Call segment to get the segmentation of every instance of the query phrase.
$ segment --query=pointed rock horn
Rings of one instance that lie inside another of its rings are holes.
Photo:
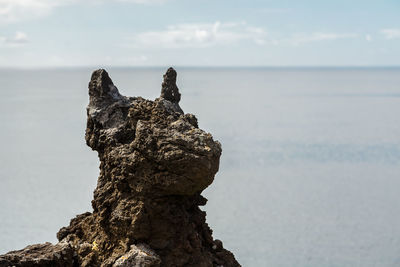
[[[120,99],[121,97],[118,90],[114,85],[106,70],[102,69],[100,69],[93,72],[89,84],[89,95],[92,101],[93,100],[103,100],[107,99],[114,100]]]
[[[171,67],[170,67],[163,76],[164,79],[162,84],[161,97],[165,99],[174,103],[179,103],[180,99],[181,99],[181,95],[177,86],[176,83],[177,72]]]

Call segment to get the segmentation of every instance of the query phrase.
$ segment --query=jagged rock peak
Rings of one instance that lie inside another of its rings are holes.
[[[92,102],[98,100],[118,100],[122,97],[119,92],[117,88],[113,83],[106,70],[102,69],[98,69],[92,73],[91,79],[89,83],[89,91],[90,101]]]
[[[180,99],[181,99],[181,95],[178,88],[176,84],[177,72],[171,67],[170,67],[163,76],[164,79],[162,84],[161,97],[174,103],[179,103]]]

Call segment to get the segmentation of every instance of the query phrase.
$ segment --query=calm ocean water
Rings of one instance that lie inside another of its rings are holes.
[[[203,193],[209,200],[206,208],[208,222],[214,231],[214,237],[222,240],[243,266],[264,266],[283,267],[304,266],[371,267],[400,266],[400,69],[178,69],[178,82],[182,95],[181,106],[185,112],[196,114],[201,128],[212,133],[223,145],[220,171],[211,187]],[[21,248],[29,244],[48,241],[56,242],[55,235],[59,228],[67,225],[73,216],[91,209],[90,203],[98,174],[98,156],[85,145],[84,136],[86,118],[87,90],[91,69],[43,70],[2,70],[0,72],[0,196],[0,253]],[[153,99],[159,95],[163,69],[111,69],[109,73],[122,94]]]

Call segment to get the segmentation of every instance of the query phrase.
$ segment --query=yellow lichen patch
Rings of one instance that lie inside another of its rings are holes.
[[[98,245],[96,241],[93,241],[92,246],[92,250],[98,250]]]

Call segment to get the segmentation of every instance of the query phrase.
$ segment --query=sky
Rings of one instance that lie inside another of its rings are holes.
[[[24,68],[47,67],[101,66],[307,66],[400,66],[400,0],[278,0],[113,0],[0,0],[0,67],[20,67]]]

